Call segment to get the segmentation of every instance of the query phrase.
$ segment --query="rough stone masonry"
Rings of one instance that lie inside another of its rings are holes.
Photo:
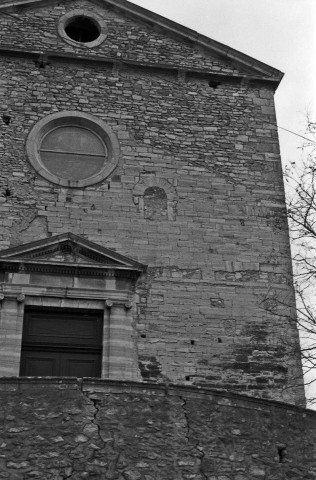
[[[0,478],[12,480],[41,479],[50,480],[81,479],[154,480],[290,480],[295,479],[314,480],[316,471],[315,438],[316,414],[298,407],[234,394],[220,394],[204,388],[138,384],[110,381],[43,379],[0,380],[1,415]]]
[[[304,402],[295,318],[290,254],[273,94],[282,76],[279,72],[231,49],[227,50],[215,42],[122,0],[96,1],[58,1],[9,2],[0,11],[0,92],[3,115],[0,133],[1,174],[0,187],[0,248],[7,249],[69,232],[135,260],[147,267],[132,291],[132,340],[138,364],[138,379],[145,381],[201,385],[299,404]],[[118,164],[111,174],[96,184],[74,188],[49,180],[31,165],[25,147],[32,129],[49,115],[67,111],[91,115],[105,123],[117,138],[120,150]],[[60,18],[74,11],[100,20],[106,38],[98,46],[89,48],[77,42],[66,41],[58,32]],[[2,343],[15,339],[15,351],[6,353],[6,375],[19,375],[15,366],[19,360],[24,307],[3,296],[3,311],[11,314],[8,328],[4,312],[0,321]],[[23,271],[14,291],[23,293]],[[45,296],[35,300],[45,308],[50,289]],[[38,295],[29,289],[25,300],[30,302]],[[3,286],[11,282],[9,274],[3,278]],[[60,290],[61,300],[67,295],[66,290]]]
[[[283,76],[278,70],[124,0],[5,0],[0,7],[0,377],[0,480],[44,480],[311,480],[316,479],[315,412],[306,411],[296,321],[289,242],[273,95]]]

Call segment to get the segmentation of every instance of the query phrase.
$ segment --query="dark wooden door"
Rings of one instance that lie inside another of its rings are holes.
[[[36,308],[26,308],[23,328],[20,375],[25,376],[64,376],[87,377],[101,377],[102,340],[103,320],[103,311],[96,310]]]

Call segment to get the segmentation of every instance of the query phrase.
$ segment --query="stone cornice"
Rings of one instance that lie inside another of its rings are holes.
[[[64,53],[49,51],[45,51],[45,54],[39,51],[13,48],[2,45],[0,48],[0,56],[5,57],[22,58],[31,60],[38,65],[45,66],[56,63],[69,63],[81,65],[107,65],[114,70],[117,75],[121,71],[127,71],[130,69],[136,69],[149,71],[153,74],[161,72],[168,73],[181,81],[190,80],[190,78],[199,78],[220,83],[223,82],[229,82],[240,83],[246,81],[253,84],[262,83],[273,86],[276,90],[281,78],[277,78],[267,75],[249,74],[231,74],[215,73],[207,69],[204,70],[191,67],[190,68],[180,67],[170,64],[143,62],[114,57],[104,57],[91,55],[87,56],[70,53]]]
[[[0,283],[0,301],[7,299],[12,299],[16,300],[19,296],[22,302],[25,300],[27,305],[29,296],[31,297],[74,299],[101,300],[107,302],[105,306],[109,308],[113,306],[130,304],[130,293],[128,290],[120,291],[119,290],[99,289],[59,287],[16,284],[16,285]],[[24,300],[20,296],[25,296]],[[131,305],[125,308],[131,308]]]
[[[18,260],[0,260],[0,270],[8,272],[31,273],[40,273],[60,275],[95,277],[120,278],[136,279],[140,272],[123,267],[103,266],[98,265],[94,266],[84,266],[80,264],[75,265],[63,263],[62,264],[50,262],[22,262]]]

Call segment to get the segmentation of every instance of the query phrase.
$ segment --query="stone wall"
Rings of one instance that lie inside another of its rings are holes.
[[[194,46],[192,40],[184,41],[176,37],[167,39],[163,29],[153,28],[153,21],[143,22],[135,21],[132,16],[119,13],[105,4],[103,9],[86,0],[68,0],[58,5],[21,9],[13,13],[15,17],[0,15],[0,41],[2,47],[20,48],[38,51],[40,46],[45,52],[54,53],[76,54],[88,58],[94,57],[99,58],[110,57],[119,61],[123,59],[137,62],[157,64],[162,63],[171,67],[178,66],[195,68],[220,73],[238,75],[239,71],[227,58],[224,64],[222,59],[215,53],[211,55]],[[97,49],[89,49],[70,45],[57,35],[57,26],[61,16],[76,9],[84,9],[88,12],[99,14],[105,21],[107,39]],[[132,4],[132,10],[142,10],[136,6]],[[159,15],[152,14],[155,20]],[[181,27],[179,24],[177,29],[181,31]]]
[[[56,31],[56,22],[60,15],[73,8],[92,7],[88,2],[67,2],[59,6],[16,12],[24,33],[10,17],[0,16],[5,36],[4,46],[10,44],[10,48],[63,51],[69,54],[66,60],[56,58],[43,65],[32,56],[7,53],[0,57],[0,96],[4,116],[0,134],[1,176],[0,181],[0,248],[7,248],[65,232],[71,232],[128,256],[148,266],[147,273],[138,281],[133,310],[140,370],[144,380],[200,384],[300,403],[304,399],[295,320],[289,243],[272,87],[266,84],[233,81],[228,77],[215,86],[207,76],[180,75],[178,69],[198,67],[213,73],[234,74],[223,60],[216,64],[188,44],[157,33],[121,14],[93,5],[93,9],[108,22],[109,38],[89,56],[113,55],[113,49],[135,63],[121,66],[115,62],[86,61],[89,51],[72,48],[61,40]],[[121,152],[120,164],[111,177],[96,185],[75,189],[59,187],[42,178],[28,162],[25,146],[29,132],[39,120],[51,113],[68,110],[92,114],[108,124],[119,140]],[[145,63],[153,61],[171,63],[176,69],[154,69]]]
[[[231,394],[224,395],[211,390],[163,385],[158,386],[133,383],[68,379],[1,379],[0,384],[1,439],[0,448],[0,478],[14,480],[38,479],[53,480],[77,479],[158,480],[256,480],[314,479],[316,474],[316,413],[273,401],[269,402]]]

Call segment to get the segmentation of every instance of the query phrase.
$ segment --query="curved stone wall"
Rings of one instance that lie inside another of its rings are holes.
[[[209,389],[170,385],[159,385],[86,379],[38,378],[1,378],[0,383],[0,407],[1,411],[0,444],[0,478],[14,480],[34,479],[57,480],[74,479],[161,480],[253,480],[316,479],[316,412],[272,401],[267,401],[234,394],[225,394]]]

